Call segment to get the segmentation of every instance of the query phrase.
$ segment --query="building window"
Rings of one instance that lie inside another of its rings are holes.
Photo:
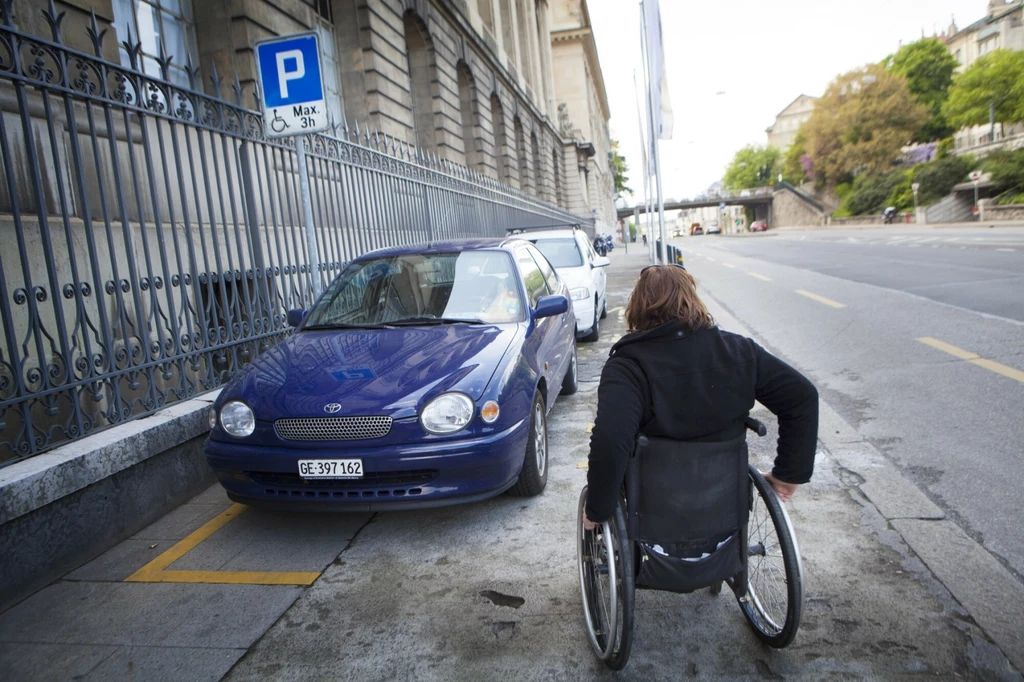
[[[317,19],[315,25],[315,29],[318,35],[321,63],[321,70],[328,112],[335,123],[342,124],[346,122],[339,71],[332,6],[331,0],[316,0]]]
[[[477,170],[480,163],[479,155],[476,145],[475,132],[477,117],[476,89],[474,80],[468,65],[461,60],[457,66],[457,70],[462,126],[462,134],[465,153],[466,165],[473,170]]]
[[[404,14],[404,23],[410,84],[411,103],[413,111],[416,145],[423,150],[432,150],[436,148],[436,143],[431,84],[434,79],[434,62],[433,47],[426,27],[411,11]]]
[[[532,88],[533,84],[533,75],[532,56],[530,47],[529,34],[527,27],[525,2],[516,2],[520,55],[519,61],[521,73],[525,80],[526,84]]]
[[[506,126],[503,108],[497,94],[492,94],[491,105],[494,142],[494,152],[499,178],[502,183],[509,184],[508,170],[506,165],[508,155]]]
[[[492,0],[477,0],[477,6],[478,12],[484,25],[493,34],[494,30],[493,17]]]
[[[516,63],[516,53],[514,39],[513,19],[510,4],[511,0],[500,0],[500,11],[502,26],[502,40],[503,48],[508,57],[510,63]]]
[[[963,58],[962,51],[961,49],[957,49],[955,55],[955,57],[958,63],[963,64]]]
[[[146,74],[158,78],[162,76],[158,61],[161,51],[161,41],[167,55],[172,57],[169,76],[171,81],[182,86],[188,86],[188,78],[185,68],[189,55],[194,63],[198,63],[192,0],[113,0],[114,26],[119,39],[137,41],[141,43],[141,67]],[[127,52],[120,46],[121,64],[128,66],[130,62]]]

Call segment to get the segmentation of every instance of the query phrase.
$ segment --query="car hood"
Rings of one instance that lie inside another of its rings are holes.
[[[397,419],[415,416],[420,401],[426,396],[449,390],[458,390],[477,400],[485,389],[501,359],[521,330],[521,324],[497,325],[447,325],[432,327],[339,331],[305,331],[296,334],[265,353],[251,363],[225,391],[222,401],[235,398],[244,400],[253,408],[259,420],[273,420],[284,417],[326,416],[325,406],[332,403],[341,404],[335,415],[390,415]]]
[[[590,288],[592,286],[591,277],[591,268],[587,265],[579,267],[565,267],[557,268],[558,276],[571,288],[586,287]]]

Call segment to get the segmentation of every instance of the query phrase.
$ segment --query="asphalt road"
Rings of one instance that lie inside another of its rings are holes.
[[[599,375],[611,344],[625,329],[621,310],[646,259],[638,248],[626,256],[617,249],[609,269],[610,313],[598,344],[580,344],[580,392],[558,400],[549,415],[549,483],[543,494],[531,500],[504,496],[471,505],[411,513],[328,515],[269,513],[230,504],[218,485],[0,616],[0,657],[7,680],[496,680],[831,679],[946,679],[1021,680],[1024,651],[1016,619],[1024,609],[997,590],[998,606],[1009,603],[1009,617],[977,617],[972,602],[955,596],[933,569],[935,555],[921,557],[908,541],[921,523],[938,524],[913,487],[875,458],[853,429],[825,404],[815,477],[787,504],[799,539],[805,574],[805,614],[795,642],[783,651],[769,649],[753,636],[731,595],[637,593],[636,640],[628,669],[614,675],[593,657],[584,627],[575,557],[576,507],[585,471]],[[754,308],[753,325],[768,330],[772,346],[791,342],[789,360],[809,369],[819,358],[804,351],[821,345],[841,356],[873,342],[851,332],[876,289],[861,300],[844,288],[825,289],[823,275],[735,255],[725,241],[685,242],[717,260],[690,258],[713,296]],[[749,437],[752,459],[764,469],[774,456],[775,424],[761,407],[754,413],[769,423],[768,438]],[[786,276],[811,291],[841,297],[849,306],[840,310],[793,293]],[[952,557],[955,569],[971,571],[972,563],[956,548],[939,542],[938,557]],[[710,297],[709,305],[724,327],[740,330],[743,323]],[[946,374],[955,364],[939,355],[930,364]],[[755,264],[767,281],[746,275],[739,263]],[[818,383],[829,384],[833,375],[813,370]],[[909,340],[915,353],[937,352]],[[964,362],[963,372],[987,372]],[[958,581],[974,585],[975,574]]]
[[[692,237],[675,241],[684,248],[687,265],[700,279],[705,290],[738,316],[772,349],[812,376],[827,400],[969,534],[1021,578],[1024,574],[1024,346],[1024,229],[890,229],[782,233],[745,237]]]

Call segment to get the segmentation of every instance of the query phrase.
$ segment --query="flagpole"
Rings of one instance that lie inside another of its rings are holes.
[[[664,214],[663,188],[660,164],[659,141],[659,132],[655,123],[660,112],[655,111],[653,87],[661,87],[661,82],[655,83],[653,77],[649,43],[647,39],[647,26],[645,6],[645,0],[641,0],[642,44],[646,65],[647,97],[648,101],[651,144],[654,167],[660,238],[660,248],[659,259],[661,263],[667,263],[667,237]]]
[[[636,75],[636,69],[633,73],[635,102],[637,109],[637,121],[639,128],[641,145],[643,172],[643,195],[645,208],[642,223],[637,215],[636,222],[638,231],[646,238],[649,255],[652,263],[656,262],[654,256],[654,240],[649,225],[651,215],[650,206],[650,192],[648,186],[649,172],[650,166],[648,162],[646,147],[646,136],[644,128],[644,119],[641,113],[639,91]]]
[[[654,184],[652,170],[652,159],[650,155],[649,133],[653,130],[651,126],[652,117],[651,102],[646,89],[647,85],[647,79],[646,74],[644,78],[645,88],[644,102],[645,101],[646,122],[641,124],[642,128],[645,127],[647,132],[641,135],[644,146],[643,156],[645,179],[645,231],[648,241],[650,263],[658,263],[655,242],[653,207]],[[647,53],[645,45],[646,37],[643,6],[641,2],[640,13],[640,28],[642,55],[642,64],[645,75],[647,72]]]

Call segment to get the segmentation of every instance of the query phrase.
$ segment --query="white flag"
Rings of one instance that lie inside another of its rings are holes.
[[[672,139],[673,118],[668,88],[667,74],[665,68],[659,0],[643,0],[649,67],[648,82],[653,91],[656,136],[652,134],[652,139]]]

